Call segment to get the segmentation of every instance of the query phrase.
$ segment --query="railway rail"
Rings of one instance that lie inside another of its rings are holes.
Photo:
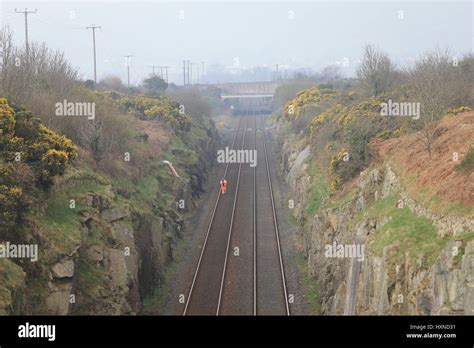
[[[247,108],[237,118],[231,149],[256,150],[259,165],[252,168],[243,163],[232,164],[226,163],[224,174],[229,183],[228,192],[224,194],[218,193],[209,220],[208,227],[186,300],[183,315],[290,315],[289,297],[286,282],[283,255],[279,233],[278,220],[268,155],[264,117],[258,114],[258,100],[252,100]],[[236,246],[239,251],[239,257],[234,257],[233,251]]]

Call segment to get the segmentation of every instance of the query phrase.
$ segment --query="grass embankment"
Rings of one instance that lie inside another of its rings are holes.
[[[100,221],[93,224],[89,231],[87,236],[82,235],[81,214],[86,211],[93,215],[99,214],[97,209],[86,205],[86,197],[91,194],[98,195],[103,204],[128,208],[137,214],[149,214],[170,206],[174,200],[173,194],[176,181],[169,169],[162,161],[167,160],[173,163],[181,176],[186,178],[185,166],[197,163],[198,157],[195,151],[191,150],[183,143],[179,137],[175,137],[168,145],[167,151],[147,163],[142,175],[137,179],[133,179],[124,172],[119,171],[111,175],[101,174],[81,161],[77,161],[56,184],[50,193],[44,193],[43,206],[43,213],[37,215],[38,226],[44,238],[44,244],[40,248],[39,262],[44,265],[49,266],[60,259],[61,255],[72,254],[79,245],[85,248],[94,245],[107,248],[109,234],[107,226],[102,226]],[[76,272],[76,289],[80,289],[82,298],[98,298],[102,289],[107,286],[108,281],[104,269],[80,257]],[[28,280],[29,292],[36,302],[41,303],[48,292],[44,279],[37,278]],[[92,313],[94,304],[92,300],[83,302],[83,308],[79,309],[83,313]],[[14,271],[16,266],[20,271],[22,269],[9,261],[11,265],[5,271]],[[4,288],[9,287],[8,282],[0,288],[0,297]],[[199,134],[194,134],[193,141],[197,141]],[[74,200],[75,207],[71,208],[71,200]],[[18,277],[8,277],[13,280]]]
[[[469,240],[474,238],[474,233],[468,233],[455,237],[448,237],[442,238],[438,237],[436,229],[430,220],[424,217],[418,216],[411,212],[409,207],[397,208],[397,203],[398,199],[394,196],[390,196],[386,198],[372,203],[357,215],[353,222],[354,226],[363,219],[380,219],[387,216],[388,221],[382,226],[374,231],[370,236],[368,242],[370,252],[374,255],[381,256],[385,247],[390,246],[396,247],[396,251],[392,257],[392,262],[402,262],[406,254],[410,260],[414,260],[422,254],[430,266],[435,260],[446,246],[449,241],[456,240]]]
[[[309,198],[308,203],[306,207],[306,213],[311,216],[318,212],[319,208],[326,202],[329,197],[330,193],[330,188],[326,176],[318,164],[315,159],[309,159],[309,165],[310,165],[308,169],[311,174],[311,185],[309,189]]]
[[[319,285],[314,277],[309,276],[307,266],[306,259],[301,250],[298,254],[298,267],[300,271],[303,275],[303,285],[306,290],[307,307],[309,311],[309,314],[316,315],[321,315],[321,298]]]
[[[0,284],[0,303],[13,303],[12,294],[12,290],[18,289],[23,290],[22,288],[24,284],[25,274],[20,266],[7,259],[0,258],[0,278],[2,281]],[[5,309],[0,307],[0,315],[9,315],[8,311]]]
[[[105,197],[111,198],[111,188],[109,182],[97,174],[91,168],[80,165],[70,169],[57,185],[46,195],[44,203],[45,209],[44,213],[39,218],[38,223],[42,232],[45,237],[46,245],[48,252],[41,256],[47,261],[55,261],[54,257],[59,254],[71,254],[80,242],[81,238],[81,227],[80,212],[88,209],[84,202],[88,193],[95,193]]]

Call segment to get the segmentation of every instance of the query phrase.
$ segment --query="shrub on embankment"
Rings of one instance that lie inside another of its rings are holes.
[[[179,103],[172,97],[145,98],[139,95],[132,96],[114,92],[100,92],[85,86],[75,71],[64,59],[61,54],[39,46],[31,45],[31,52],[41,51],[43,55],[30,60],[22,60],[21,67],[16,67],[11,57],[25,56],[21,48],[15,48],[10,35],[0,32],[0,44],[10,53],[4,62],[0,95],[9,99],[0,98],[0,242],[26,242],[39,245],[38,263],[20,259],[0,260],[0,314],[131,314],[140,312],[142,300],[160,286],[164,269],[173,257],[173,249],[184,230],[183,217],[201,192],[212,162],[216,132],[213,124],[206,115],[207,102],[197,94],[188,102]],[[64,102],[87,103],[95,107],[95,118],[57,115],[55,104]],[[163,160],[171,161],[181,177],[175,178]],[[199,115],[192,110],[193,103],[199,103]],[[185,210],[177,206],[183,199]],[[76,302],[70,302],[73,294]]]

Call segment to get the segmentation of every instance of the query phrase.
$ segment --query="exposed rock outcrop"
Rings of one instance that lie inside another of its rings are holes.
[[[292,141],[286,136],[279,135],[282,168],[288,173],[287,180],[295,198],[295,208],[291,211],[298,224],[309,275],[314,276],[321,290],[321,314],[429,314],[433,315],[448,314],[474,314],[474,240],[471,236],[474,231],[474,220],[466,218],[461,218],[433,213],[410,197],[403,189],[396,171],[388,164],[362,172],[355,188],[336,204],[322,205],[315,215],[309,215],[305,209],[310,198],[308,190],[312,175],[302,159],[308,157],[308,147],[304,142]],[[406,208],[415,219],[427,219],[425,224],[433,226],[436,232],[432,239],[426,239],[426,246],[419,250],[404,250],[396,239],[387,241],[382,239],[391,237],[381,234],[385,225],[393,222],[392,209]],[[349,257],[326,257],[325,248],[335,242],[339,245],[365,245],[365,254],[362,261]],[[376,214],[368,209],[378,202],[393,202],[389,199],[394,199],[392,206]]]

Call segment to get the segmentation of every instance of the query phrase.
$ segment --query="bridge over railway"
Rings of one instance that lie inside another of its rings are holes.
[[[239,95],[246,96],[254,94],[273,95],[276,89],[279,85],[279,82],[273,81],[258,81],[254,82],[228,83],[215,84],[215,86],[222,89],[222,95]]]
[[[221,97],[228,106],[239,112],[244,108],[248,108],[251,101],[257,99],[261,100],[260,104],[260,109],[256,111],[263,113],[270,113],[272,108],[273,98],[275,92],[280,82],[272,81],[258,81],[256,82],[228,83],[216,84],[215,86],[222,90]]]

